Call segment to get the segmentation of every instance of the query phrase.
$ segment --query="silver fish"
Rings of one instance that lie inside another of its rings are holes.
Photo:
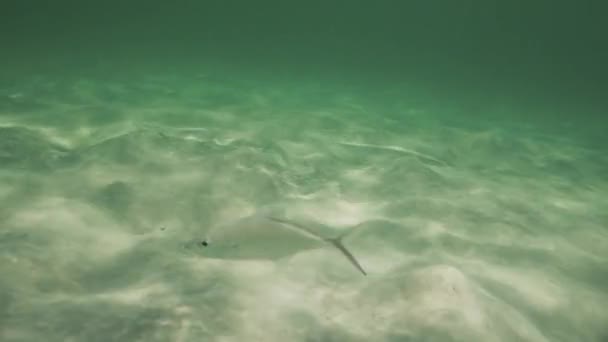
[[[206,257],[222,259],[278,259],[292,255],[304,250],[320,248],[330,245],[338,249],[356,269],[366,276],[368,274],[350,251],[343,245],[343,239],[352,233],[357,226],[352,227],[339,234],[327,226],[310,222],[306,225],[278,216],[274,213],[267,211],[261,211],[228,224],[220,226],[210,231],[206,238],[198,242],[198,246]]]

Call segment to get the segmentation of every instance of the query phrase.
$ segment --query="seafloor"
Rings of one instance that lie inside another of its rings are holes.
[[[224,70],[198,70],[190,72],[51,74],[4,79],[0,89],[0,340],[7,341],[602,341],[608,337],[608,154],[572,122],[544,122],[510,104],[485,108],[491,115],[467,115],[466,106],[456,109],[403,85],[374,91],[329,80],[234,75]],[[333,248],[297,250],[286,258],[268,260],[213,258],[186,246],[219,224],[269,205],[289,206],[336,230],[358,227],[344,242],[369,273],[364,277]]]

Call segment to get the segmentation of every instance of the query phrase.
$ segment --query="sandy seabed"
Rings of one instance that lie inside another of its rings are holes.
[[[356,90],[304,82],[266,82],[201,74],[195,77],[159,74],[120,79],[40,76],[0,87],[0,341],[591,341],[608,340],[608,158],[606,153],[568,136],[546,133],[537,124],[473,122],[464,115],[447,120],[449,108],[423,106],[404,89],[392,93],[394,102],[372,101]],[[201,238],[212,227],[269,205],[279,204],[312,217],[321,224],[337,229],[360,226],[345,242],[368,271],[367,278],[356,271],[334,248],[299,250],[280,260],[241,260],[209,258],[188,243]]]

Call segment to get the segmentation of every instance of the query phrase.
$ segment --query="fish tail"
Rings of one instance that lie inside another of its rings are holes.
[[[333,238],[325,238],[310,230],[304,226],[294,222],[292,222],[272,216],[267,216],[270,220],[284,224],[289,226],[293,226],[304,232],[306,232],[316,239],[323,240],[333,245],[364,275],[367,275],[366,271],[363,268],[351,252],[347,249],[343,243],[344,239],[358,229],[362,225],[358,225],[347,230],[343,233],[337,237]]]
[[[365,271],[361,265],[354,256],[346,247],[342,242],[343,238],[348,234],[343,234],[336,238],[330,238],[326,239],[326,240],[338,249],[351,263],[356,268],[364,275],[367,275],[366,271]]]

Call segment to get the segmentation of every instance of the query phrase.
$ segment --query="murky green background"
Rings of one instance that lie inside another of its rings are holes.
[[[606,341],[608,337],[608,144],[606,136],[608,57],[606,5],[598,1],[377,1],[174,1],[170,2],[6,1],[0,10],[0,341]],[[189,245],[220,224],[274,204],[311,215],[317,222],[339,230],[358,224],[361,228],[344,242],[370,274],[364,278],[335,249],[303,250],[280,260],[211,259]]]

